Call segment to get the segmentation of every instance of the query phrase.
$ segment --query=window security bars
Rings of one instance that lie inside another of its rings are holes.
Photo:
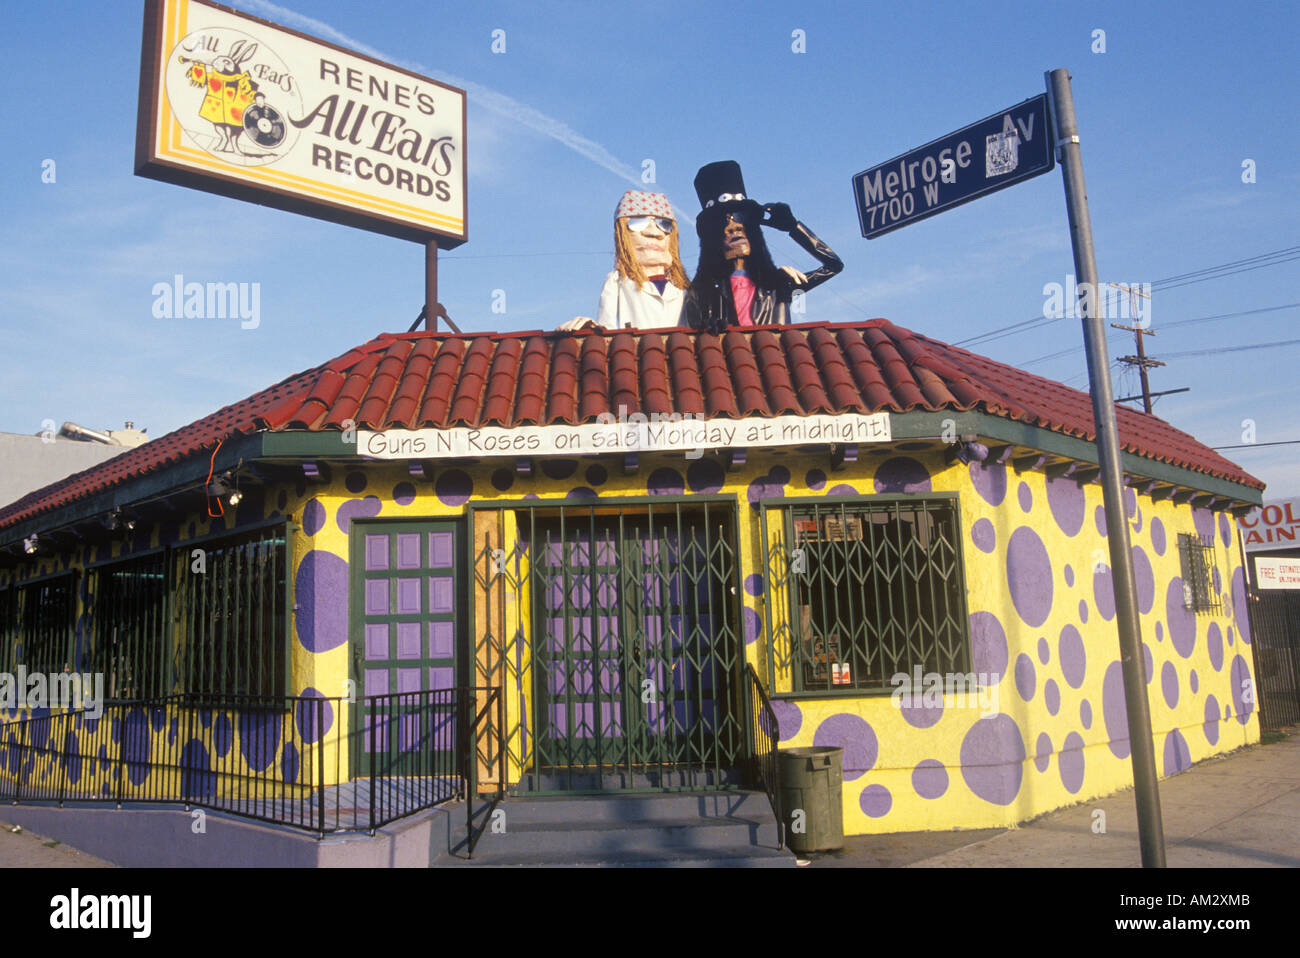
[[[768,575],[769,678],[774,692],[826,693],[894,688],[893,676],[920,668],[923,673],[968,673],[970,656],[956,497],[910,497],[903,499],[872,498],[868,501],[789,500],[765,506],[761,517]]]
[[[18,614],[18,590],[15,586],[0,590],[0,672],[12,672],[15,661],[14,647],[20,634],[20,624]]]
[[[1201,536],[1196,534],[1180,533],[1178,539],[1185,608],[1197,613],[1221,611],[1222,604],[1213,582],[1213,571],[1216,565],[1213,536]]]
[[[91,578],[93,643],[90,652],[90,671],[104,675],[104,694],[110,699],[138,699],[165,696],[173,690],[175,666],[175,644],[170,626],[168,565],[166,553],[161,551],[146,556],[92,569]]]
[[[12,660],[14,665],[23,664],[29,673],[60,674],[73,667],[73,640],[76,616],[76,573],[69,573],[18,587],[16,619],[19,623],[17,649]]]

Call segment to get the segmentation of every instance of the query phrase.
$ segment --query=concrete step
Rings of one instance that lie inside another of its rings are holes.
[[[546,867],[701,868],[795,868],[795,856],[787,850],[763,849],[741,846],[713,850],[707,853],[689,849],[668,849],[652,846],[630,847],[615,852],[593,853],[561,857],[548,853],[535,852],[509,853],[499,850],[489,850],[480,842],[471,861],[455,860],[453,867],[499,868],[504,867]]]
[[[621,823],[569,824],[517,824],[506,821],[504,834],[491,831],[480,839],[478,847],[484,847],[489,840],[494,844],[508,835],[507,844],[519,851],[551,852],[559,856],[611,852],[648,845],[662,848],[724,849],[732,847],[777,847],[777,824],[730,819],[703,820],[694,818],[630,825]]]
[[[626,825],[671,820],[732,818],[747,821],[760,821],[774,817],[766,793],[749,790],[726,790],[632,794],[531,796],[511,797],[497,806],[511,824],[613,823]]]

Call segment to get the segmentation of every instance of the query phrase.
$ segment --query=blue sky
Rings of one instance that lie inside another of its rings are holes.
[[[1300,245],[1300,140],[1293,99],[1300,15],[1295,4],[1012,4],[658,3],[651,18],[639,7],[603,3],[233,2],[229,5],[469,89],[469,243],[441,256],[441,299],[463,330],[551,329],[575,315],[593,315],[602,279],[612,264],[611,211],[625,188],[658,189],[688,214],[699,209],[691,183],[699,166],[720,158],[740,161],[750,193],[762,202],[783,201],[844,259],[845,272],[807,296],[807,320],[850,321],[880,316],[950,343],[1042,316],[1045,286],[1073,273],[1060,173],[1055,171],[873,241],[861,238],[850,185],[852,174],[1043,91],[1045,70],[1071,69],[1101,280],[1141,284]],[[44,419],[118,428],[128,418],[156,437],[386,331],[405,331],[423,301],[421,246],[133,176],[142,2],[16,6],[0,44],[14,87],[0,102],[6,148],[0,155],[0,326],[8,362],[0,394],[0,431],[38,432]],[[1211,446],[1239,444],[1250,419],[1257,444],[1298,439],[1300,346],[1224,351],[1300,337],[1296,261],[1154,292],[1149,354],[1194,352],[1153,373],[1153,389],[1193,388],[1158,400],[1156,413]],[[237,320],[155,319],[151,288],[180,272],[187,280],[260,283],[261,325],[243,330]],[[1080,326],[1065,319],[969,347],[1030,371],[1087,388]],[[1300,445],[1260,446],[1223,453],[1268,483],[1267,499],[1300,495]],[[807,270],[812,260],[782,237],[770,240],[776,259]],[[698,246],[686,221],[682,257],[693,272]],[[1138,391],[1135,376],[1114,374],[1118,396]],[[1114,333],[1111,356],[1132,352],[1132,336]],[[654,160],[656,184],[640,183],[643,160]],[[1186,320],[1263,309],[1271,311],[1188,324]],[[1242,183],[1243,160],[1255,161],[1256,183]],[[495,29],[505,30],[506,53],[491,52]],[[793,53],[792,31],[804,30],[806,53]],[[56,182],[42,183],[44,160],[55,160]],[[505,291],[505,313],[492,312],[494,290]],[[1093,53],[1095,30],[1105,30],[1105,53]]]

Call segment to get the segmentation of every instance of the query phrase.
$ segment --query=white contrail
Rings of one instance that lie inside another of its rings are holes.
[[[477,83],[438,71],[443,81],[463,89],[472,96],[475,104],[496,112],[558,142],[639,188],[644,186],[639,171],[621,161],[601,145],[580,134],[564,123],[510,97]],[[345,34],[326,23],[264,0],[244,0],[240,5],[251,11],[305,30],[382,61],[396,64],[417,73],[430,75],[434,72],[421,64],[395,59]]]

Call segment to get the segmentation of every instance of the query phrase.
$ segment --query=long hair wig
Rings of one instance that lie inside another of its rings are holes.
[[[627,217],[617,217],[615,221],[614,231],[615,247],[615,267],[620,276],[634,281],[639,289],[649,278],[637,260],[632,239],[633,234],[627,225]],[[668,248],[671,258],[671,264],[666,272],[670,283],[680,289],[688,289],[689,281],[680,257],[678,239],[680,229],[675,228],[668,237]]]
[[[699,213],[695,222],[700,242],[700,256],[696,274],[691,281],[693,285],[719,285],[725,283],[732,273],[731,263],[726,259],[723,236],[728,214],[743,222],[751,253],[746,259],[746,272],[759,288],[771,288],[775,282],[776,269],[764,239],[761,224],[764,209],[756,203],[746,202],[738,208],[711,207]]]

